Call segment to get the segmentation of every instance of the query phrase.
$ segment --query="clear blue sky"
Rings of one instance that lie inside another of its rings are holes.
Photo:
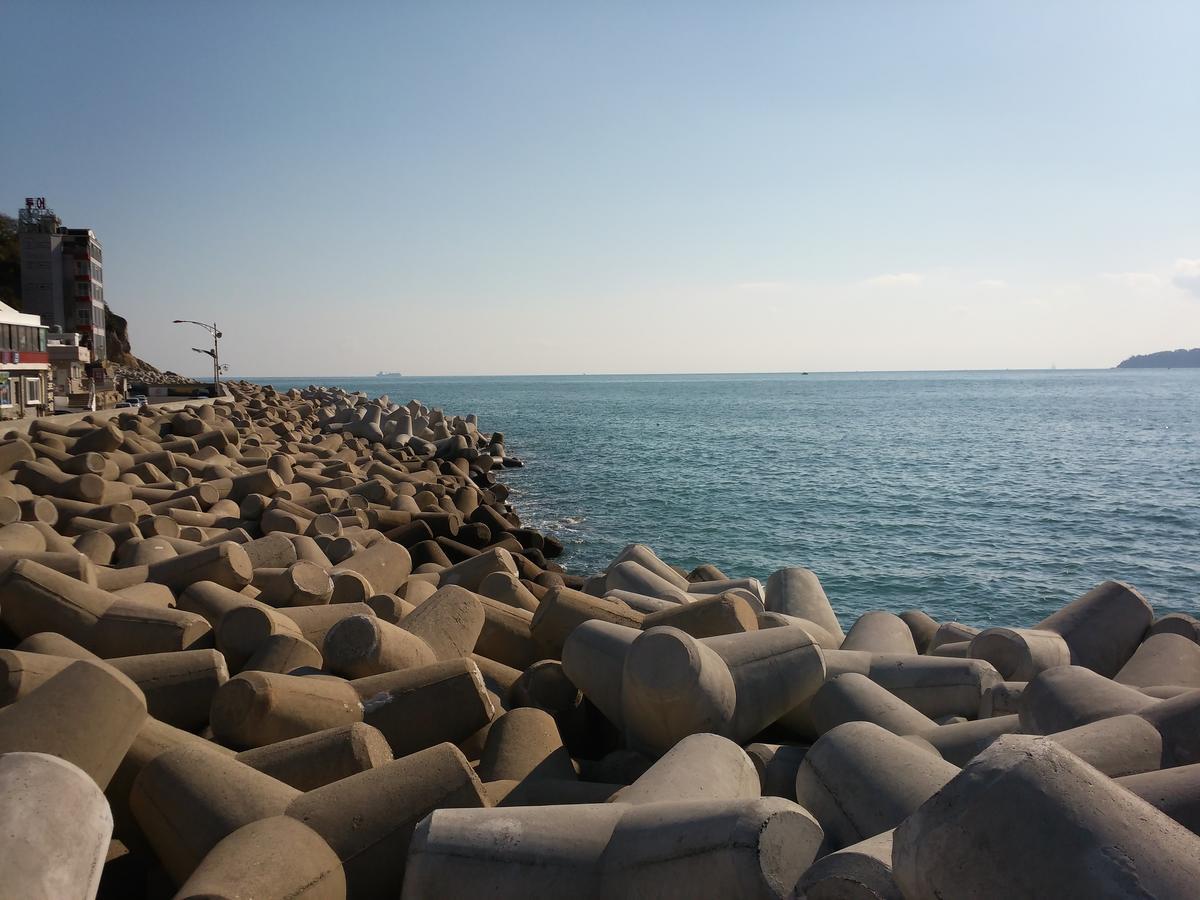
[[[6,2],[0,4],[1,103],[0,206],[13,215],[26,195],[44,195],[69,225],[94,227],[105,246],[106,299],[131,321],[135,352],[160,365],[200,374],[205,360],[187,349],[204,337],[168,323],[173,317],[218,319],[232,369],[245,374],[660,372],[1110,366],[1128,354],[1200,344],[1200,5],[1193,2],[496,3]]]

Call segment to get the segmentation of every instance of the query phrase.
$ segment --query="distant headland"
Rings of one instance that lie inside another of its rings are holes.
[[[1116,368],[1169,368],[1200,367],[1200,348],[1192,348],[1158,352],[1149,354],[1132,356],[1120,362]]]

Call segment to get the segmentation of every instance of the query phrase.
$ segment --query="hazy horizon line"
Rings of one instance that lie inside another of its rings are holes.
[[[408,374],[392,376],[362,373],[342,374],[291,374],[251,375],[241,374],[221,376],[223,381],[242,380],[255,382],[273,378],[290,380],[310,378],[314,379],[367,380],[420,380],[464,378],[654,377],[663,376],[772,376],[950,373],[1055,372],[1062,373],[1127,371],[1135,372],[1169,370],[1173,368],[1184,369],[1190,367],[1131,367],[1122,369],[1117,366],[1100,368],[1046,368],[1025,368],[1021,367],[966,369],[961,368],[829,370],[731,371],[657,372],[585,372],[420,374]],[[202,376],[186,376],[202,381],[209,380]]]

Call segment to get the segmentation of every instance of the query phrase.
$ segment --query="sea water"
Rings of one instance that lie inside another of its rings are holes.
[[[1200,613],[1200,370],[1061,371],[727,375],[389,378],[254,378],[282,389],[319,383],[438,406],[450,413],[478,413],[482,429],[503,431],[507,449],[527,466],[502,472],[523,522],[557,535],[568,547],[559,563],[582,575],[600,570],[625,544],[641,541],[684,570],[708,561],[732,576],[766,577],[781,566],[803,565],[817,572],[840,617],[847,624],[864,610],[921,608],[937,619],[976,624],[1031,624],[1103,579],[1127,580],[1158,609]]]

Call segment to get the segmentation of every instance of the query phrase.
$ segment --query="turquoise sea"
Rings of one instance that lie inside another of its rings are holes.
[[[452,413],[478,412],[483,429],[504,431],[507,449],[528,465],[505,473],[516,509],[528,524],[557,534],[569,547],[560,563],[584,575],[600,569],[626,542],[641,541],[684,569],[709,561],[733,576],[767,577],[777,567],[799,563],[817,571],[840,617],[848,623],[864,610],[922,608],[938,619],[975,624],[1030,624],[1106,577],[1131,582],[1159,609],[1200,613],[1200,370],[1056,371],[727,375],[388,378],[253,378],[283,389],[317,382],[436,405]]]

